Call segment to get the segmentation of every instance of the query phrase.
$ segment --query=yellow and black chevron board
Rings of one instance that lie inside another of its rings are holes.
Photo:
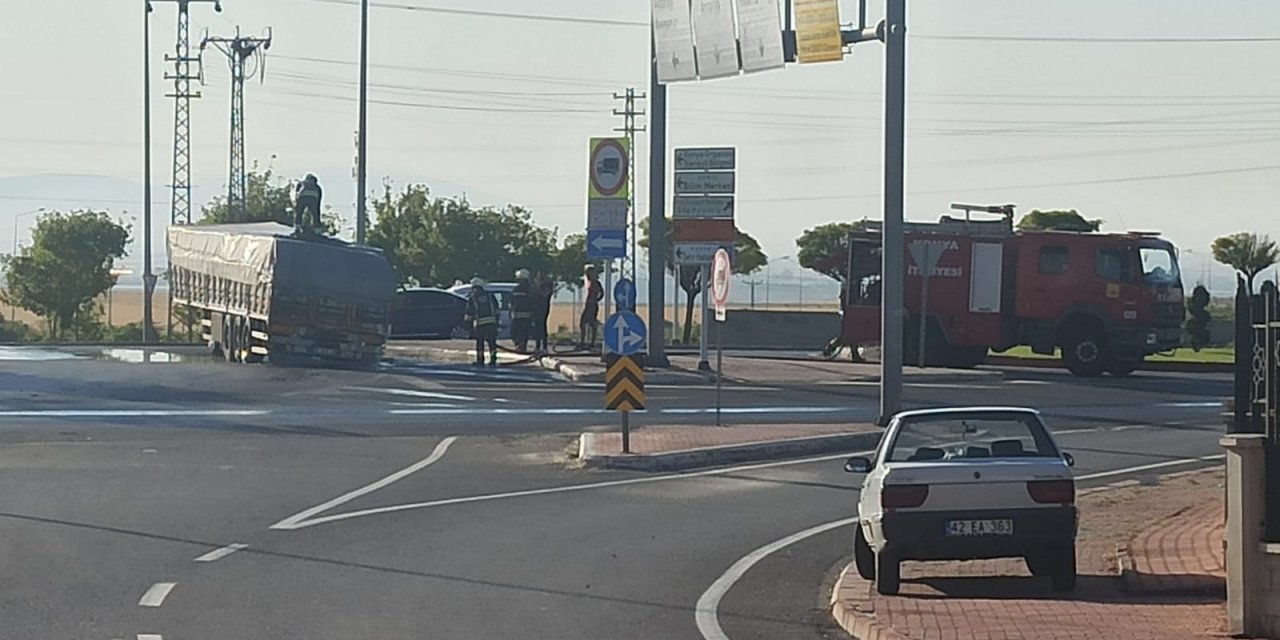
[[[626,412],[643,409],[645,404],[644,371],[637,356],[622,356],[610,353],[607,357],[605,404],[606,409]]]

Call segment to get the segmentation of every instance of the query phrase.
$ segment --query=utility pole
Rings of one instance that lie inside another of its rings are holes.
[[[614,93],[612,98],[623,102],[623,109],[613,109],[613,115],[623,118],[623,126],[615,128],[614,131],[624,133],[628,141],[628,168],[628,192],[629,196],[628,209],[630,241],[630,250],[623,261],[621,272],[623,276],[629,275],[634,285],[636,281],[636,271],[638,239],[638,221],[635,204],[635,133],[645,131],[645,126],[637,126],[636,121],[637,116],[645,116],[645,111],[636,111],[636,101],[645,99],[645,95],[636,93],[634,87],[628,87],[623,94]]]
[[[362,245],[366,242],[367,219],[366,186],[367,182],[367,106],[368,70],[368,16],[369,4],[368,0],[361,0],[361,25],[358,136],[356,224],[356,243]]]
[[[144,196],[143,200],[144,222],[144,268],[143,272],[144,300],[142,326],[142,337],[145,345],[155,341],[153,326],[152,307],[156,277],[153,272],[152,257],[152,197],[151,179],[151,128],[150,93],[151,89],[149,19],[153,8],[149,0],[144,0],[144,56],[143,90],[144,114],[144,175],[143,180]]]
[[[649,303],[648,310],[649,342],[645,365],[656,367],[668,367],[670,363],[665,351],[665,326],[663,309],[665,280],[664,276],[667,259],[665,207],[666,203],[665,181],[666,173],[666,115],[667,109],[666,86],[658,81],[656,57],[656,46],[651,36],[650,64],[651,68],[649,138],[649,229],[651,240],[649,248]]]
[[[205,35],[200,45],[201,55],[210,43],[227,57],[231,74],[230,153],[227,204],[230,221],[242,222],[247,218],[246,203],[246,179],[244,137],[244,81],[257,75],[260,80],[265,72],[265,64],[261,52],[270,49],[272,38],[270,27],[265,37],[241,36],[237,26],[236,35],[231,38]],[[247,62],[252,59],[256,61],[254,68],[247,70]]]
[[[904,302],[904,236],[903,221],[905,96],[906,0],[886,0],[886,13],[881,36],[885,44],[884,159],[882,257],[882,312],[881,401],[879,423],[884,426],[901,407],[902,385]]]

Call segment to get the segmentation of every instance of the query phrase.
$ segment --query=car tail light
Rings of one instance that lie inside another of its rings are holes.
[[[1040,480],[1027,482],[1027,489],[1030,496],[1035,502],[1045,504],[1070,504],[1074,502],[1075,493],[1074,480]]]
[[[924,503],[929,493],[929,484],[911,484],[909,485],[888,485],[883,488],[881,494],[881,506],[887,509],[906,508],[918,507]]]

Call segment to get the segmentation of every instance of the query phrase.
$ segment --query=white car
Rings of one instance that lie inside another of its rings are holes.
[[[854,539],[855,566],[862,577],[873,581],[879,594],[896,594],[899,588],[901,560],[964,560],[1022,556],[1033,576],[1050,578],[1054,591],[1072,591],[1076,582],[1075,537],[1078,525],[1071,455],[1060,451],[1035,409],[977,407],[910,411],[896,414],[887,428],[873,458],[856,457],[846,460],[845,471],[865,474],[858,505],[859,524]]]

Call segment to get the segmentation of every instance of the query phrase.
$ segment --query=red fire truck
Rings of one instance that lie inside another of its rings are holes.
[[[906,223],[904,362],[919,363],[923,336],[925,365],[971,367],[984,361],[988,353],[1026,344],[1037,354],[1051,354],[1059,348],[1066,367],[1076,376],[1127,375],[1139,367],[1146,356],[1178,347],[1184,315],[1183,293],[1175,246],[1153,233],[1095,233],[1013,230],[1013,205],[991,206],[955,205],[951,208],[965,211],[964,219],[943,216],[938,223]],[[851,236],[844,293],[842,341],[854,349],[880,341],[881,232],[878,222]],[[1001,214],[998,220],[972,220],[974,211]]]

